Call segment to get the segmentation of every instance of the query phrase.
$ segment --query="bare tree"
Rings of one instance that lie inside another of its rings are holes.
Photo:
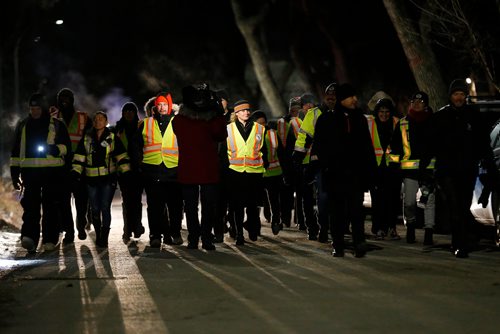
[[[267,3],[261,7],[259,12],[255,15],[251,16],[244,16],[243,1],[237,0],[232,0],[231,3],[237,25],[246,43],[248,50],[260,88],[266,100],[270,107],[272,116],[279,117],[287,113],[278,88],[273,78],[269,63],[265,54],[262,46],[256,34],[257,28],[267,14],[269,7]],[[252,6],[256,6],[252,2]]]
[[[411,70],[413,74],[418,87],[429,95],[431,107],[436,108],[443,105],[447,102],[446,86],[442,77],[440,67],[433,51],[429,44],[424,42],[421,29],[411,20],[408,10],[403,2],[395,0],[383,0],[384,5],[393,24],[405,53]]]
[[[460,0],[452,0],[444,2],[437,0],[428,0],[425,8],[416,4],[414,5],[422,11],[422,17],[426,17],[429,25],[432,25],[433,32],[437,38],[431,39],[440,46],[449,49],[454,53],[465,58],[464,63],[468,60],[479,67],[487,82],[489,89],[489,93],[494,94],[500,92],[500,87],[495,79],[494,70],[494,51],[498,51],[498,39],[490,35],[490,32],[485,29],[480,31],[478,25],[475,26],[473,21],[467,17],[466,13],[473,12],[473,8],[483,12],[488,10],[487,5],[479,6],[465,2],[463,2],[471,7],[464,9]],[[490,9],[498,8],[498,1],[496,3],[490,2]],[[479,19],[478,24],[484,24],[484,19],[484,15],[479,15],[483,20]]]

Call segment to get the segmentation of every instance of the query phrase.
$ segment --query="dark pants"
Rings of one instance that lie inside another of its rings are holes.
[[[395,228],[398,220],[398,215],[401,205],[401,190],[402,180],[397,170],[389,168],[380,167],[377,172],[378,174],[376,189],[371,189],[370,192],[372,203],[372,233],[376,234],[380,230],[386,233],[389,228]]]
[[[229,208],[230,181],[226,171],[222,171],[221,174],[221,179],[219,185],[219,194],[216,206],[216,216],[214,220],[213,227],[213,231],[216,237],[221,237],[225,233],[228,220],[231,228],[234,230],[234,214],[228,212]]]
[[[86,177],[82,176],[81,180],[77,182],[72,182],[69,175],[64,175],[65,183],[62,187],[64,188],[63,201],[61,206],[62,224],[62,230],[66,232],[66,238],[74,238],[74,223],[71,205],[71,196],[73,196],[75,200],[76,216],[76,225],[78,230],[84,230],[88,221],[87,217],[90,210],[86,181]]]
[[[314,191],[315,193],[314,179],[306,177],[309,165],[303,165],[303,170],[302,174],[297,176],[296,183],[296,207],[295,212],[299,226],[306,225],[309,235],[317,235],[319,230],[317,215],[314,207],[315,205],[315,198]]]
[[[246,207],[247,221],[247,229],[251,239],[256,238],[259,233],[260,225],[260,221],[258,209],[258,203],[261,189],[262,179],[262,173],[240,173],[230,170],[229,175],[231,187],[230,188],[230,210],[232,210],[234,214],[235,229],[236,239],[243,239],[243,224],[245,209]]]
[[[330,223],[329,217],[328,202],[328,193],[323,183],[322,178],[322,172],[318,169],[316,176],[316,199],[318,211],[319,234],[323,238],[328,238],[329,227]]]
[[[150,240],[156,239],[161,240],[162,235],[165,237],[173,237],[180,236],[181,227],[183,215],[183,208],[182,193],[180,185],[176,182],[159,182],[147,179],[144,184],[147,200],[147,208],[148,222],[150,233]]]
[[[332,183],[328,190],[329,200],[330,226],[333,241],[333,245],[335,249],[343,250],[345,246],[344,237],[346,227],[350,222],[352,229],[353,243],[355,247],[360,244],[365,242],[364,227],[364,210],[363,206],[364,192],[363,187],[361,186],[359,178],[350,175],[337,182]]]
[[[288,227],[291,225],[292,215],[292,211],[294,207],[294,198],[295,190],[293,185],[289,184],[282,184],[280,191],[280,203],[282,208],[281,213],[281,219],[283,224]]]
[[[23,209],[21,235],[34,239],[35,245],[39,243],[40,236],[40,219],[42,226],[42,237],[43,243],[57,243],[59,238],[60,222],[59,208],[63,194],[59,180],[59,174],[42,173],[37,177],[24,178],[24,193],[21,202]],[[42,219],[41,210],[43,211],[43,217]]]
[[[212,223],[216,216],[216,207],[219,189],[217,184],[190,185],[184,184],[182,187],[182,194],[184,201],[184,209],[186,214],[186,218],[188,231],[188,242],[191,244],[197,244],[201,235],[202,244],[212,244],[212,233],[211,235]],[[200,223],[198,209],[198,205],[201,200],[201,226]]]
[[[475,176],[472,172],[470,175],[445,175],[437,177],[437,182],[440,189],[440,193],[442,197],[442,209],[446,211],[446,216],[450,218],[450,222],[452,231],[452,248],[459,249],[470,250],[469,239],[472,235],[473,231],[473,218],[470,210],[475,182]]]
[[[270,220],[272,224],[281,224],[281,213],[283,209],[280,202],[280,192],[282,188],[283,182],[282,174],[277,176],[263,177],[265,193],[264,201],[267,202],[270,209],[271,216]]]
[[[142,195],[144,188],[140,176],[134,173],[134,174],[124,180],[120,180],[120,189],[122,198],[122,202],[124,226],[123,229],[124,235],[130,237],[132,233],[138,231],[138,228],[142,226]]]

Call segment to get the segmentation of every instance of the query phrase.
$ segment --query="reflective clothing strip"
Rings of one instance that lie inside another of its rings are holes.
[[[372,143],[374,149],[377,162],[377,165],[380,166],[384,152],[382,147],[378,133],[378,130],[374,116],[370,115],[365,115],[365,118],[366,116],[368,122],[368,126]]]
[[[264,139],[263,137],[264,127],[261,125],[255,122],[246,142],[244,140],[237,128],[236,124],[233,122],[227,125],[228,139],[227,137],[228,155],[230,166],[230,168],[238,172],[261,173],[265,172],[263,165],[262,155],[260,151],[262,147]]]
[[[277,123],[277,128],[278,136],[280,137],[281,141],[283,147],[286,147],[286,141],[289,125],[285,120],[284,118],[280,118]]]
[[[409,123],[407,119],[403,118],[400,123],[404,155],[401,161],[401,169],[408,169],[406,170],[414,169],[418,169],[420,160],[418,159],[414,159],[410,160],[409,158],[411,155],[411,150],[409,134]],[[426,168],[429,169],[434,169],[435,163],[434,157]]]
[[[113,165],[112,163],[110,167],[105,166],[95,167],[85,167],[85,171],[87,176],[92,177],[103,176],[111,174],[115,172],[116,171],[114,163]]]
[[[163,162],[167,168],[172,168],[178,166],[178,146],[176,137],[173,131],[172,122],[173,118],[169,123],[163,137],[156,121],[153,117],[149,117],[144,120],[143,137],[144,141],[143,154],[143,163],[154,165],[158,165]]]
[[[64,160],[61,156],[55,157],[48,155],[44,158],[40,157],[32,158],[26,158],[26,125],[24,125],[21,132],[20,153],[19,157],[11,158],[11,166],[17,166],[25,168],[50,167],[59,167],[64,165]],[[46,141],[47,145],[53,145],[55,138],[55,130],[54,119],[50,118],[48,129],[48,133]]]
[[[84,131],[87,119],[87,114],[83,112],[77,111],[75,113],[67,126],[68,131],[70,139],[72,146],[72,152],[76,151],[77,146],[84,134]],[[59,119],[65,120],[60,112]]]
[[[266,145],[268,154],[268,160],[269,164],[263,176],[266,177],[281,175],[282,171],[278,157],[277,153],[278,149],[278,138],[277,134],[275,130],[269,129],[267,132],[265,140]]]

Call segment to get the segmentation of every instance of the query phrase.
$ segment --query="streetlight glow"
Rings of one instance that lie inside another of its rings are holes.
[[[65,22],[61,19],[59,19],[55,21],[55,24],[57,25],[61,25]]]

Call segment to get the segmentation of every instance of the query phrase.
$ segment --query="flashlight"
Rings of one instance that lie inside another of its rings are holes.
[[[38,145],[37,149],[38,153],[39,151],[40,153],[45,151],[45,146],[43,145]]]

